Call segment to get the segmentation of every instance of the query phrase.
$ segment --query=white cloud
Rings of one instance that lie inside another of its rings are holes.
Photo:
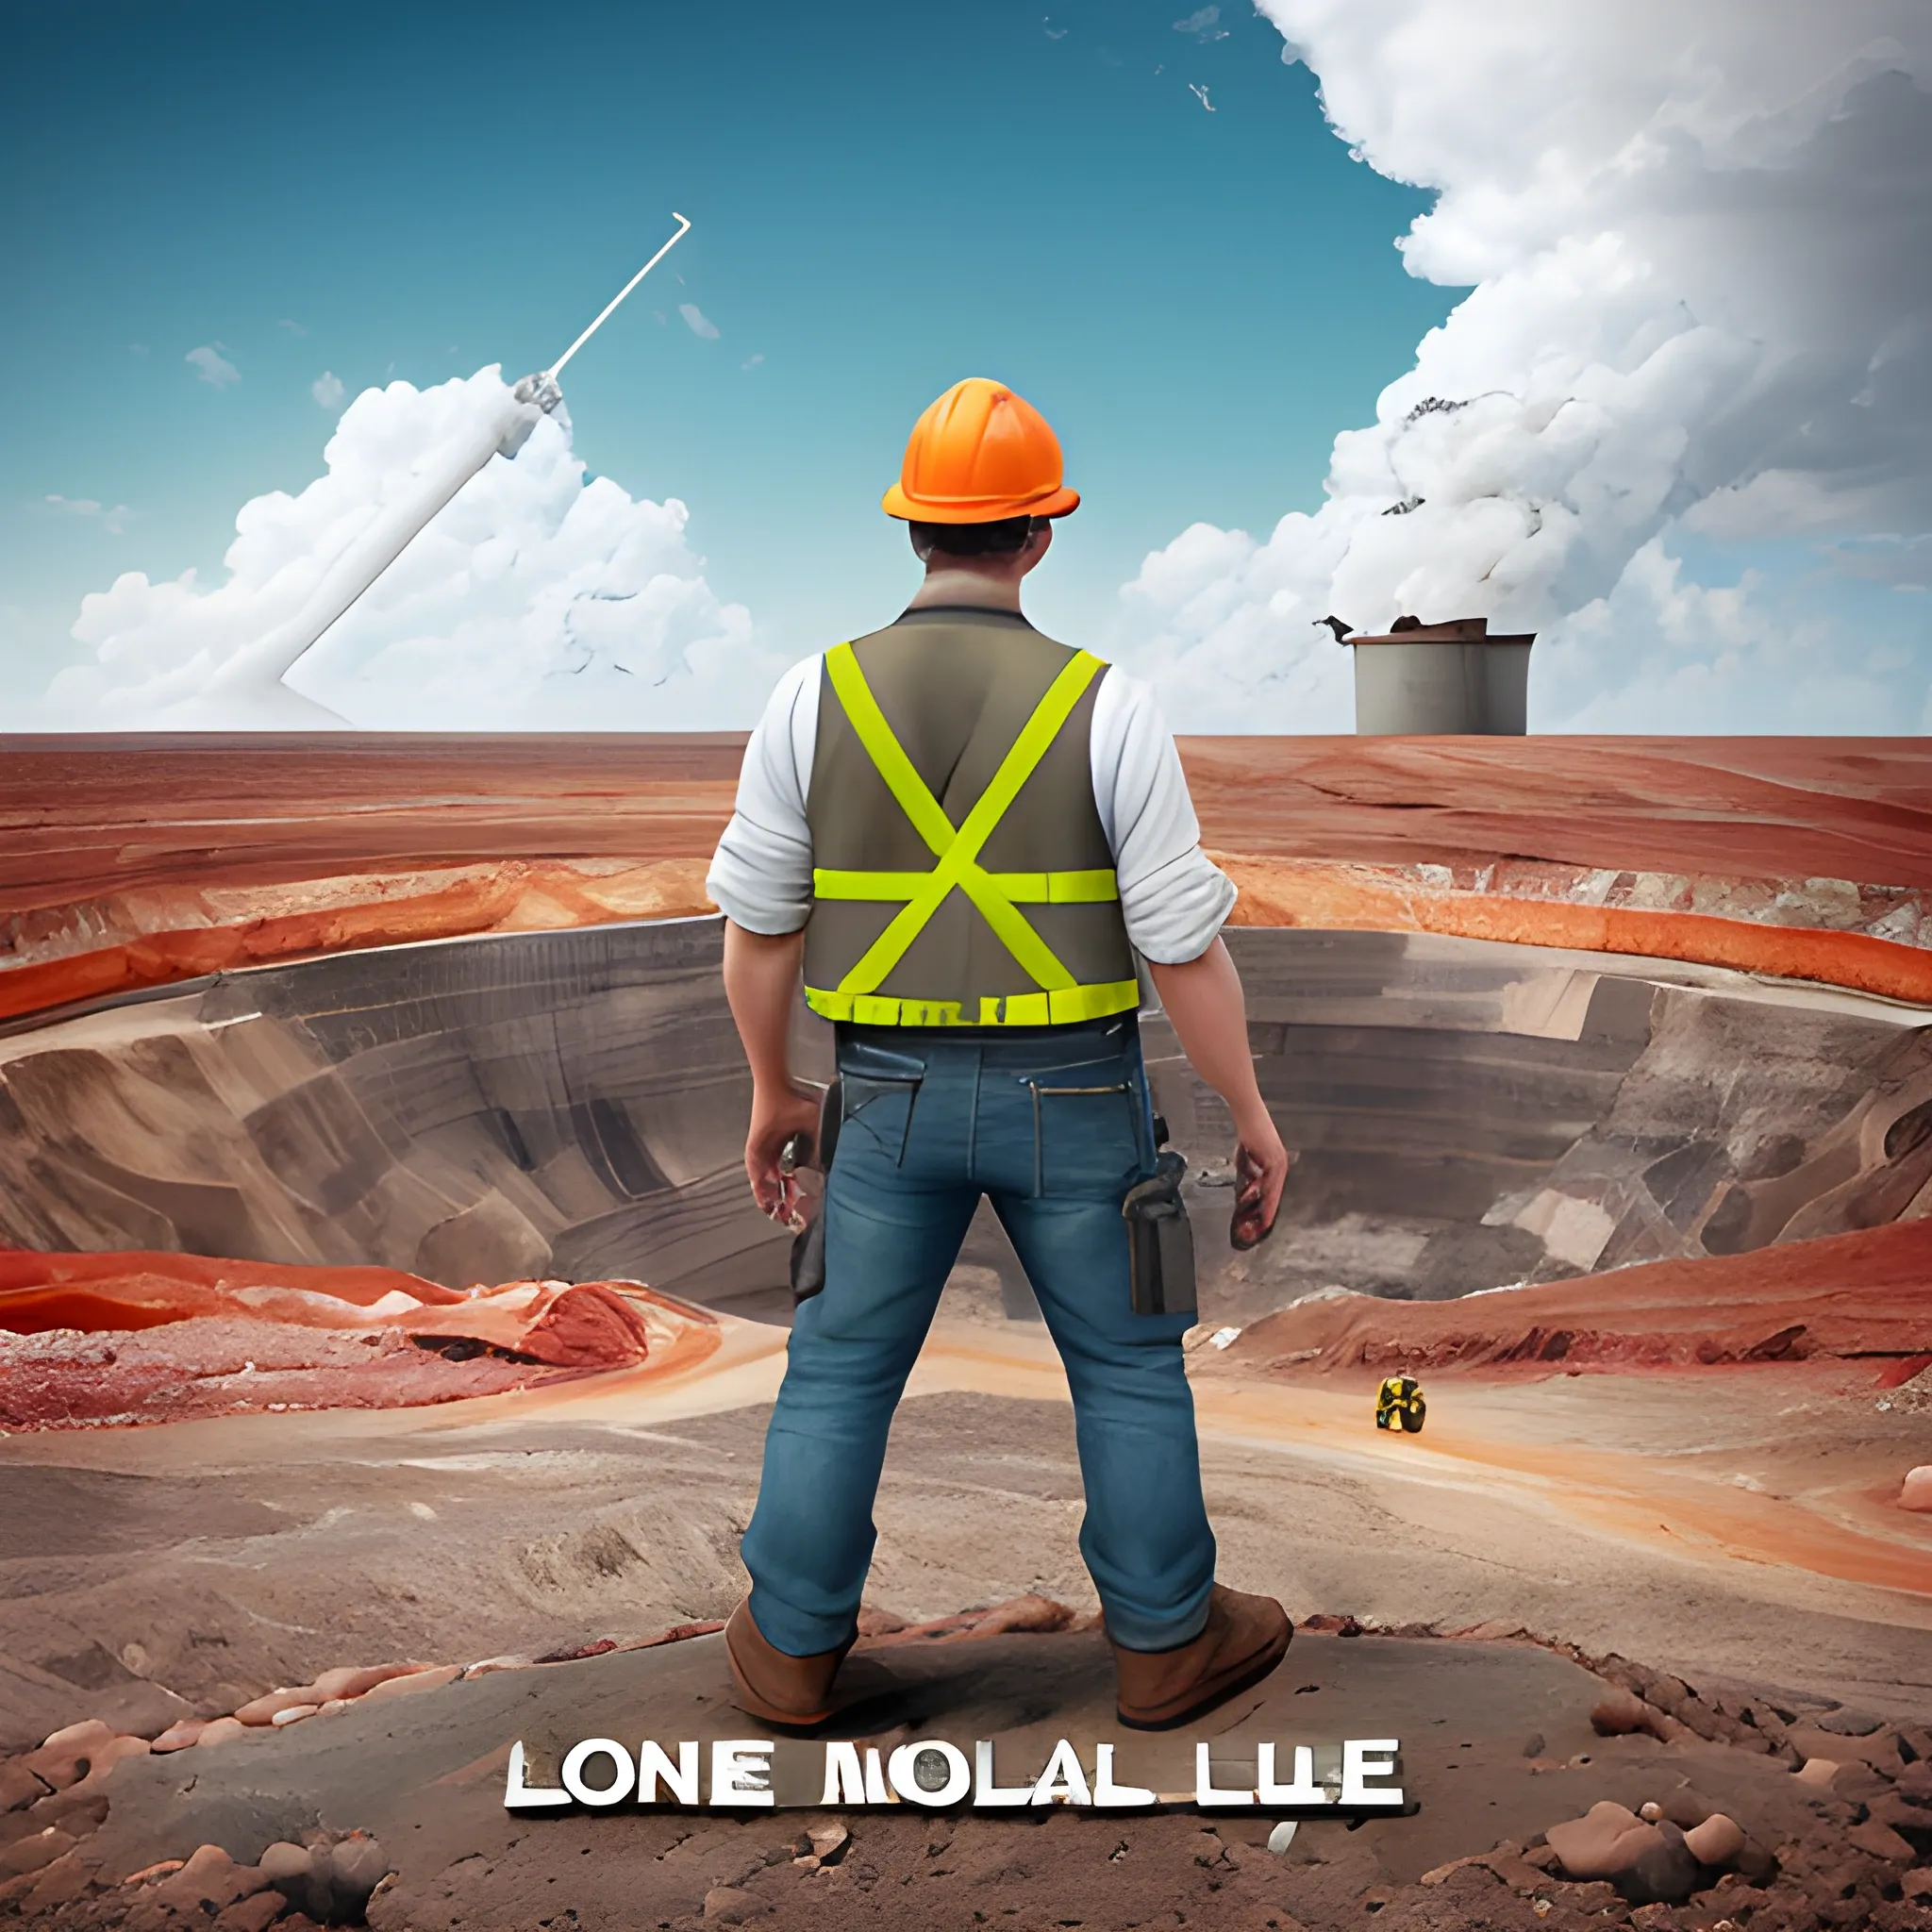
[[[100,501],[92,499],[71,499],[57,493],[48,493],[44,499],[47,505],[60,513],[88,520],[99,520],[103,528],[111,535],[125,534],[125,520],[131,513],[127,506],[120,504],[107,508]]]
[[[765,355],[759,351],[749,358],[741,365],[742,369],[748,370],[760,365],[766,360]]]
[[[241,381],[241,375],[237,367],[221,353],[222,344],[200,345],[187,353],[184,359],[196,368],[200,379],[213,387],[222,388]]]
[[[1881,641],[1850,649],[1838,625],[1813,603],[1774,595],[1756,573],[1746,571],[1733,586],[1710,587],[1691,580],[1657,538],[1638,549],[1610,592],[1553,625],[1538,644],[1535,677],[1543,728],[1581,732],[1764,733],[1793,730],[1849,735],[1899,728],[1898,664]],[[1603,676],[1606,659],[1621,667],[1614,680]]]
[[[721,332],[703,313],[697,305],[690,303],[678,304],[678,311],[693,333],[704,340],[718,340]]]
[[[403,382],[363,391],[349,405],[325,452],[326,472],[295,496],[275,491],[242,507],[222,582],[204,588],[192,570],[169,582],[130,572],[85,600],[73,634],[92,658],[56,676],[42,712],[56,728],[305,725],[343,718],[367,728],[684,728],[751,723],[782,665],[757,643],[746,609],[717,597],[688,541],[685,505],[634,500],[607,476],[587,482],[563,416],[541,419],[514,460],[494,457],[291,674],[303,695],[275,686],[267,705],[206,695],[208,681],[234,655],[294,615],[331,562],[388,508],[408,497],[441,451],[504,401],[505,387],[496,367],[421,391]]]
[[[1593,641],[1606,710],[1578,695],[1570,715],[1625,715],[1608,694],[1637,688],[1638,663],[1602,626],[1695,604],[1683,582],[1660,605],[1655,540],[1680,528],[1728,541],[1920,534],[1932,526],[1932,268],[1923,212],[1932,189],[1932,15],[1918,0],[1586,0],[1558,10],[1531,0],[1257,0],[1316,75],[1334,129],[1380,173],[1439,192],[1401,244],[1412,274],[1474,290],[1380,397],[1375,424],[1337,437],[1321,509],[1284,519],[1265,541],[1195,527],[1151,558],[1123,599],[1124,647],[1173,687],[1178,715],[1248,716],[1250,728],[1345,728],[1345,657],[1310,625],[1328,610],[1377,630],[1400,612],[1490,615],[1504,629],[1549,629],[1567,617],[1574,650]],[[1783,728],[1811,728],[1821,714],[1789,683]]]
[[[339,407],[345,393],[345,387],[341,380],[330,371],[325,370],[310,386],[313,398],[322,408],[332,410]]]
[[[292,319],[283,318],[278,321],[277,326],[298,338],[306,337],[308,332],[305,326]]]
[[[1185,34],[1197,34],[1216,25],[1220,19],[1220,8],[1218,5],[1208,5],[1183,19],[1174,23],[1174,31]]]

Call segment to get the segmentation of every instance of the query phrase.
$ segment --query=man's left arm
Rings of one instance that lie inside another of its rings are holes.
[[[1148,687],[1109,668],[1094,714],[1095,798],[1115,857],[1123,911],[1130,940],[1148,964],[1164,1010],[1191,1066],[1227,1103],[1236,1127],[1243,1205],[1257,1214],[1262,1230],[1273,1224],[1291,1160],[1258,1090],[1247,1034],[1243,990],[1219,932],[1237,898],[1233,883],[1200,851],[1198,824],[1172,735]]]

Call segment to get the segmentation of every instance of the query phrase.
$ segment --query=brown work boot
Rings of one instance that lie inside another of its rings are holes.
[[[1269,1597],[1239,1592],[1217,1584],[1212,1587],[1207,1624],[1197,1638],[1175,1648],[1158,1652],[1133,1651],[1115,1643],[1119,1722],[1131,1728],[1156,1730],[1177,1726],[1263,1678],[1280,1663],[1289,1646],[1292,1627],[1279,1603]]]
[[[799,1657],[778,1651],[762,1636],[752,1617],[747,1600],[739,1605],[727,1622],[723,1635],[740,1707],[765,1722],[804,1728],[825,1722],[832,1713],[831,1686],[853,1640],[831,1651]]]

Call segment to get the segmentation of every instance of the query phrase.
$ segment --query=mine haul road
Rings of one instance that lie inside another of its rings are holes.
[[[1865,1378],[1840,1362],[1645,1375],[1436,1376],[1424,1435],[1391,1438],[1372,1428],[1373,1378],[1272,1382],[1230,1369],[1204,1348],[1193,1358],[1204,1471],[1226,1581],[1278,1593],[1298,1618],[1321,1611],[1453,1631],[1494,1622],[1709,1680],[1804,1690],[1900,1716],[1932,1717],[1932,1524],[1892,1507],[1888,1489],[1925,1438],[1924,1414],[1879,1412]],[[724,1346],[703,1366],[667,1378],[616,1372],[579,1383],[420,1409],[240,1416],[115,1431],[55,1431],[0,1442],[0,1478],[16,1503],[0,1533],[0,1658],[133,1654],[152,1679],[204,1700],[379,1655],[453,1661],[647,1633],[685,1619],[724,1615],[743,1589],[736,1544],[754,1497],[764,1422],[783,1368],[783,1330],[728,1317]],[[869,1600],[911,1620],[1036,1591],[1084,1608],[1094,1600],[1078,1555],[1079,1477],[1065,1381],[1037,1324],[952,1318],[942,1308],[897,1420],[875,1518],[880,1531]],[[7,1726],[23,1732],[84,1714],[86,1693],[42,1705],[20,1689]]]

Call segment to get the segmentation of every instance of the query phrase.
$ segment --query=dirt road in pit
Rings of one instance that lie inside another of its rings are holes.
[[[754,1498],[764,1418],[783,1363],[780,1332],[740,1323],[708,1369],[647,1388],[618,1374],[548,1393],[488,1398],[430,1410],[262,1415],[127,1431],[13,1437],[0,1455],[0,1744],[42,1736],[143,1677],[212,1708],[338,1663],[396,1655],[452,1661],[629,1636],[728,1609],[743,1587],[736,1545]],[[1528,1385],[1438,1381],[1426,1434],[1393,1441],[1372,1430],[1365,1389],[1263,1387],[1202,1368],[1196,1378],[1206,1478],[1228,1582],[1278,1593],[1297,1616],[1322,1610],[1455,1629],[1496,1619],[1691,1674],[1786,1686],[1902,1715],[1932,1714],[1932,1526],[1877,1502],[1878,1475],[1922,1458],[1927,1423],[1790,1370],[1756,1373],[1753,1402],[1711,1404],[1706,1379],[1559,1377]],[[1083,1607],[1093,1600],[1077,1551],[1081,1488],[1063,1382],[1044,1338],[1019,1324],[949,1323],[932,1337],[895,1429],[880,1502],[872,1601],[913,1619],[1036,1590]]]
[[[1932,1417],[1878,1411],[1857,1370],[1779,1372],[1774,1365],[1658,1376],[1557,1375],[1506,1382],[1445,1374],[1431,1379],[1436,1398],[1422,1440],[1373,1429],[1375,1374],[1282,1382],[1218,1373],[1212,1357],[1196,1357],[1196,1422],[1204,1441],[1281,1454],[1335,1476],[1497,1498],[1672,1557],[1780,1566],[1819,1577],[1932,1598],[1932,1523],[1893,1507],[1898,1479],[1932,1439]],[[948,1337],[923,1359],[912,1386],[1066,1400],[1064,1378],[1049,1346],[1021,1337]]]

